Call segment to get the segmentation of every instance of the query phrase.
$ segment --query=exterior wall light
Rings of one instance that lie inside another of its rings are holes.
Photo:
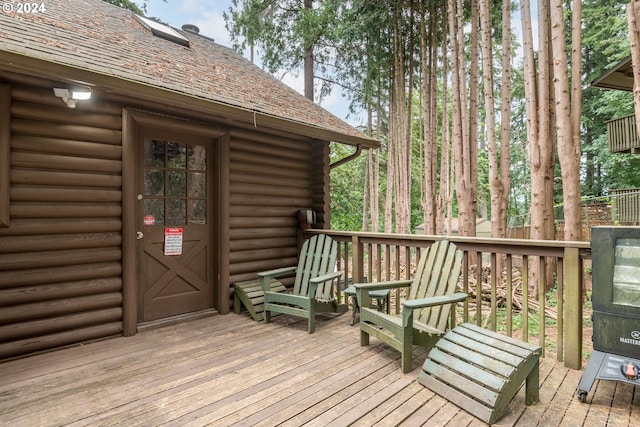
[[[77,101],[82,100],[89,100],[92,94],[90,89],[86,88],[76,88],[72,89],[60,88],[53,88],[55,96],[61,98],[66,104],[70,108],[75,108]]]

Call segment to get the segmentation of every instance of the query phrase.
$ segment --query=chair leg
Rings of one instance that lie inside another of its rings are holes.
[[[413,368],[413,361],[412,354],[413,346],[411,343],[403,342],[403,348],[401,358],[401,363],[402,373],[406,373],[410,372]]]
[[[539,402],[539,363],[537,360],[532,370],[529,374],[526,379],[525,392],[525,405],[531,405]]]
[[[310,303],[309,311],[308,313],[309,317],[308,322],[308,332],[309,334],[314,333],[315,329],[315,323],[316,311],[315,302],[312,300]]]
[[[356,296],[352,297],[352,316],[351,325],[352,327],[355,323],[356,313],[358,309],[357,298]]]
[[[264,319],[264,323],[266,324],[270,323],[270,312],[265,306],[265,309],[263,313]]]
[[[410,326],[403,328],[402,335],[402,344],[401,365],[403,373],[407,373],[411,371],[413,367],[413,359],[412,355],[413,351],[413,328]],[[413,325],[413,317],[411,313],[409,325]]]
[[[311,315],[311,313],[308,322],[308,332],[309,334],[314,333],[315,329],[315,315]]]
[[[361,330],[360,334],[360,338],[361,346],[368,346],[369,344],[369,334],[366,332]]]

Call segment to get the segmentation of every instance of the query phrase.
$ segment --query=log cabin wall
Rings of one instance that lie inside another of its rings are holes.
[[[272,136],[234,129],[231,133],[229,186],[230,190],[229,224],[230,250],[230,272],[229,285],[242,280],[256,279],[256,272],[297,264],[297,210],[313,208],[313,188],[314,176],[323,172],[313,167],[312,144],[311,139],[297,139],[293,136]]]
[[[329,144],[325,141],[315,140],[311,147],[312,151],[312,167],[315,172],[311,178],[312,180],[311,184],[313,200],[312,208],[317,214],[317,222],[314,227],[320,229],[330,229],[330,162],[330,149]]]
[[[120,334],[122,325],[121,170],[121,108],[97,102],[89,108],[68,109],[60,99],[54,97],[50,85],[47,89],[13,83],[11,92],[10,185],[10,227],[0,227],[0,359],[99,338]]]

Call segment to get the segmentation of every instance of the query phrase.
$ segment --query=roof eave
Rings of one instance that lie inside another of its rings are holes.
[[[69,81],[96,86],[114,93],[123,94],[146,101],[155,102],[210,114],[214,116],[220,116],[252,125],[257,128],[262,126],[281,131],[292,132],[303,136],[367,148],[379,148],[380,142],[363,134],[362,137],[343,133],[297,121],[275,116],[247,108],[200,97],[137,81],[95,72],[78,67],[49,61],[9,51],[0,51],[0,69],[17,72],[35,77],[40,77],[57,81]]]
[[[630,72],[631,66],[631,56],[630,56],[620,61],[591,82],[592,87],[617,90],[629,91],[633,91],[633,76]]]

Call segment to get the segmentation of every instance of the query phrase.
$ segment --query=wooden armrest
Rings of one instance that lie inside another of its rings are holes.
[[[307,293],[308,298],[315,298],[318,287],[321,284],[335,279],[339,277],[343,274],[341,271],[337,271],[330,273],[313,278],[309,279],[308,295]],[[329,292],[333,295],[333,289]],[[322,300],[318,299],[320,301]]]
[[[468,295],[465,293],[456,293],[450,296],[439,296],[427,298],[404,301],[403,303],[403,307],[411,310],[428,307],[453,303],[464,301]]]
[[[309,279],[310,284],[311,283],[318,284],[326,282],[330,280],[332,280],[341,276],[343,272],[339,271],[334,271],[336,272],[329,273],[324,275]]]
[[[287,267],[276,269],[271,270],[257,273],[258,277],[262,278],[263,277],[274,277],[283,276],[283,275],[292,273],[296,271],[297,267],[293,266],[295,267]]]
[[[358,289],[365,290],[388,289],[395,288],[408,287],[412,284],[413,280],[397,280],[393,281],[388,281],[368,283],[361,283],[353,284],[357,291]]]
[[[368,283],[360,283],[353,285],[356,289],[357,299],[361,307],[371,307],[371,298],[370,291],[383,290],[387,290],[397,288],[405,288],[411,286],[413,280],[397,280],[393,281],[387,281]]]

